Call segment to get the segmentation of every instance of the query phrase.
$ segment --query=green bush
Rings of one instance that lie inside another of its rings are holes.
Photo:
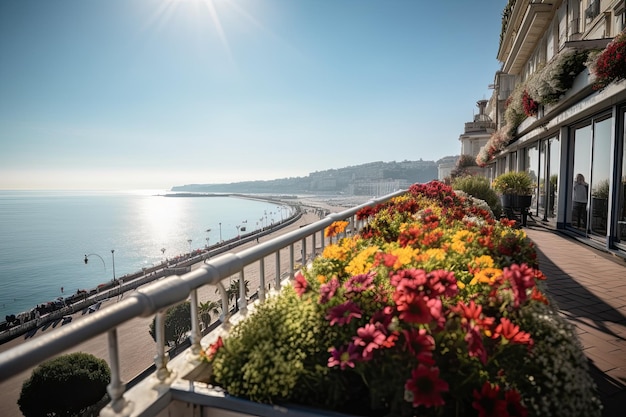
[[[500,216],[502,209],[498,195],[496,193],[491,187],[490,181],[486,178],[481,176],[466,176],[464,177],[460,177],[454,180],[451,187],[455,190],[460,190],[478,199],[486,202],[496,218]]]
[[[169,344],[172,343],[176,346],[184,342],[187,337],[187,332],[191,331],[191,305],[189,301],[186,301],[167,309],[164,326],[165,336],[165,343]],[[156,340],[156,333],[155,329],[156,323],[156,317],[150,325],[149,332],[155,342]]]
[[[36,368],[28,379],[23,383],[18,405],[24,417],[64,416],[72,416],[80,413],[102,399],[106,394],[106,388],[110,381],[110,370],[106,362],[90,354],[78,352],[61,356],[43,363]]]

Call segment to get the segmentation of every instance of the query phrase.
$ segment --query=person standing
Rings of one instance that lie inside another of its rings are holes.
[[[577,174],[573,189],[573,213],[576,220],[577,227],[580,228],[582,222],[582,226],[586,227],[587,213],[588,185],[585,181],[583,174]]]

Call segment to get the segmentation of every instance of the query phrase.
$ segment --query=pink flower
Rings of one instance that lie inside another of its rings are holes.
[[[320,293],[319,304],[326,304],[335,294],[340,285],[338,279],[334,276],[330,281],[320,286]]]
[[[372,287],[372,283],[374,279],[375,273],[370,272],[370,273],[353,276],[346,281],[344,285],[348,293],[359,293],[367,290]]]
[[[352,337],[356,346],[362,347],[362,355],[364,359],[371,359],[374,350],[380,348],[387,338],[385,334],[373,324],[367,324],[357,330],[357,336]]]
[[[354,368],[355,364],[360,358],[360,353],[355,344],[351,343],[346,346],[344,346],[338,349],[334,348],[335,347],[329,349],[331,356],[328,360],[328,367],[331,368],[336,366],[340,366],[340,369],[343,370],[347,367]]]
[[[336,324],[340,326],[348,323],[354,318],[362,318],[362,312],[358,305],[351,301],[348,301],[340,305],[330,308],[325,318],[330,321],[331,326]]]

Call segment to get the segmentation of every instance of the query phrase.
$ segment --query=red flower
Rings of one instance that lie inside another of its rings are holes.
[[[507,416],[507,403],[503,400],[499,398],[500,387],[496,385],[493,385],[487,381],[483,385],[480,392],[474,390],[473,394],[474,400],[471,406],[479,412],[479,417],[503,417]]]
[[[344,284],[347,293],[359,293],[367,290],[372,288],[372,283],[374,279],[375,273],[370,273],[366,274],[362,274],[353,276],[347,280]]]
[[[218,336],[218,338],[215,343],[211,344],[205,354],[207,361],[212,361],[215,356],[221,347],[222,348],[224,345],[223,340],[221,336]]]
[[[405,384],[405,389],[411,398],[413,407],[422,406],[428,407],[445,405],[445,402],[441,394],[448,391],[449,387],[447,382],[439,378],[439,368],[420,364],[412,372],[411,377]]]
[[[533,341],[529,333],[520,330],[519,326],[516,325],[503,316],[500,320],[500,324],[496,328],[493,337],[494,339],[501,336],[505,339],[511,342],[521,344],[527,344],[532,345]]]
[[[521,404],[521,396],[519,392],[515,390],[510,390],[505,393],[506,409],[507,407],[508,416],[513,417],[526,417],[528,413],[527,409]]]
[[[526,91],[524,91],[522,97],[522,101],[524,112],[527,116],[536,116],[538,111],[538,103],[530,97],[529,93]]]
[[[308,287],[308,283],[301,271],[298,271],[295,275],[295,281],[293,285],[294,289],[299,297],[300,297],[306,292]]]

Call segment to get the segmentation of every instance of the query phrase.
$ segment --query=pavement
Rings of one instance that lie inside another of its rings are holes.
[[[561,314],[575,326],[585,354],[589,360],[591,373],[596,382],[600,398],[603,404],[603,417],[614,417],[626,415],[626,262],[623,258],[588,246],[575,237],[537,225],[530,225],[524,229],[529,237],[536,245],[540,270],[547,276],[547,292],[555,302]]]

